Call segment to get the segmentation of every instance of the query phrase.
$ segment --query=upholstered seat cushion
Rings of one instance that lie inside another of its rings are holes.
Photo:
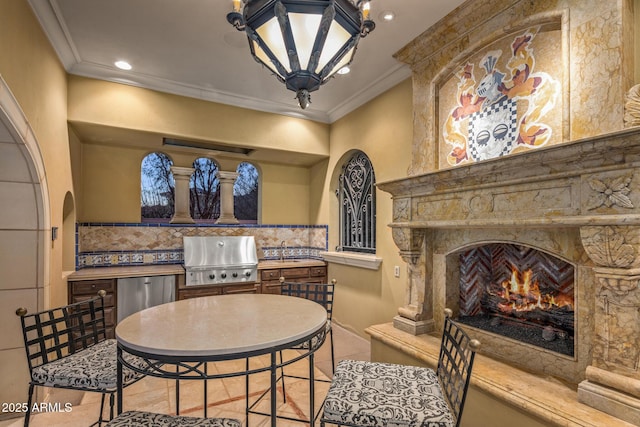
[[[440,387],[436,373],[432,369],[410,366],[347,360],[338,362],[324,406],[323,421],[343,425],[355,425],[369,427],[395,426],[410,427],[427,427],[454,426],[455,422]]]
[[[147,412],[135,411],[129,411],[121,414],[109,422],[105,427],[141,427],[145,426],[162,427],[192,426],[199,427],[242,427],[239,420],[227,418],[202,418],[179,416],[172,416]]]
[[[79,388],[102,391],[117,389],[117,342],[113,339],[108,339],[97,344],[57,360],[35,368],[32,372],[32,381],[47,386]],[[134,366],[144,367],[145,363],[142,359],[125,353],[126,360]],[[126,368],[122,370],[125,385],[136,377],[136,373]]]

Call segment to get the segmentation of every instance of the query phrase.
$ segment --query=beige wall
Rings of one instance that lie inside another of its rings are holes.
[[[310,219],[309,201],[310,197],[309,183],[310,175],[309,168],[266,163],[259,166],[261,178],[261,205],[262,213],[261,218],[263,224],[279,224],[302,225],[315,224]]]
[[[338,243],[338,207],[335,191],[341,166],[350,152],[356,148],[362,151],[371,159],[378,182],[404,177],[411,160],[412,122],[413,118],[411,81],[407,80],[332,124],[330,136],[330,159],[312,168],[311,189],[312,222],[329,224],[329,249],[333,250]],[[403,305],[406,276],[406,265],[401,259],[391,236],[391,229],[386,225],[392,222],[392,207],[390,195],[377,190],[377,215],[376,222],[377,244],[376,256],[384,260],[377,271],[335,264],[329,265],[329,276],[338,280],[334,318],[339,323],[365,337],[364,329],[372,324],[387,322],[395,315],[399,306]],[[401,274],[399,278],[394,278],[393,271],[395,265],[400,266]]]
[[[2,90],[3,103],[13,95],[17,104],[8,114],[23,135],[16,141],[25,156],[15,158],[23,160],[23,171],[16,162],[3,166],[3,181],[11,183],[3,186],[0,202],[3,207],[0,217],[0,256],[5,261],[1,264],[0,306],[3,328],[0,340],[0,402],[25,402],[28,379],[27,365],[18,318],[13,314],[20,305],[32,311],[48,306],[66,303],[66,288],[62,273],[62,255],[64,243],[61,232],[59,239],[52,243],[50,226],[63,227],[63,210],[69,218],[75,216],[72,199],[68,198],[65,210],[65,196],[73,192],[66,119],[66,74],[33,14],[28,2],[23,0],[3,0],[0,5],[0,76],[8,87],[8,91]],[[31,208],[20,213],[22,217],[12,222],[7,213],[30,204]],[[30,191],[8,195],[5,190],[12,186],[30,187]],[[27,218],[35,218],[32,228],[26,229],[22,224]],[[35,235],[30,242],[21,237],[13,240],[10,236]]]
[[[69,93],[68,118],[71,123],[88,123],[142,131],[192,140],[201,140],[252,147],[262,147],[327,156],[329,143],[328,135],[329,127],[325,124],[273,114],[250,110],[108,82],[74,76],[69,76]]]

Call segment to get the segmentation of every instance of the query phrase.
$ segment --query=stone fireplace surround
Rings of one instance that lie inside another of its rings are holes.
[[[481,355],[522,368],[543,378],[553,377],[578,387],[578,401],[640,426],[640,423],[640,262],[640,129],[634,128],[528,152],[378,184],[379,188],[393,195],[393,212],[392,235],[408,268],[406,298],[393,323],[394,328],[416,335],[442,329],[444,307],[457,308],[456,254],[462,249],[490,242],[505,242],[534,247],[564,259],[575,266],[576,328],[576,350],[573,358],[542,350],[472,328],[469,333],[482,341]]]

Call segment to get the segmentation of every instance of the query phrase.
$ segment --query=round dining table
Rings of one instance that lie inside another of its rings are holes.
[[[317,303],[303,298],[268,294],[233,294],[202,297],[172,302],[145,309],[133,314],[119,322],[115,331],[118,347],[118,378],[117,411],[121,414],[123,397],[122,378],[123,366],[145,375],[180,380],[203,380],[245,375],[247,379],[247,420],[250,412],[249,395],[249,375],[270,370],[270,414],[272,427],[276,425],[276,384],[278,380],[277,370],[283,366],[304,358],[309,358],[310,413],[309,420],[313,426],[314,416],[314,378],[313,355],[323,342],[327,331],[327,313],[324,307]],[[208,372],[206,363],[234,359],[246,359],[245,370],[223,374]],[[250,369],[249,358],[266,354],[270,355],[270,365]],[[299,350],[298,356],[283,361],[277,354],[292,347]],[[131,363],[131,357],[124,357],[125,352],[144,360]],[[206,414],[206,380],[205,387],[205,418]]]

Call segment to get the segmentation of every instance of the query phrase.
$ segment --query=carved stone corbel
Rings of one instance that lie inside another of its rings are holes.
[[[392,228],[392,235],[401,257],[407,264],[407,279],[404,305],[398,308],[398,315],[394,319],[394,326],[399,329],[416,335],[433,331],[433,311],[432,306],[433,294],[432,287],[428,285],[427,272],[427,263],[431,261],[432,257],[427,255],[425,239],[427,230],[407,228]]]

